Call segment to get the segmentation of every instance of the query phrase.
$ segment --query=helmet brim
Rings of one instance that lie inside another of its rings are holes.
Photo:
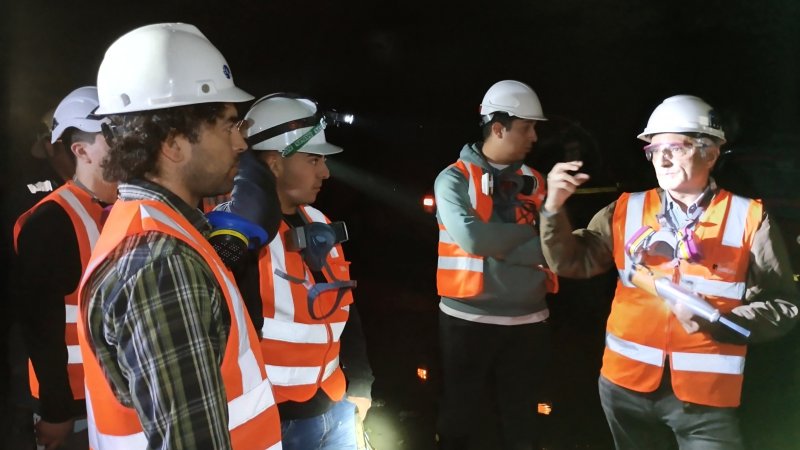
[[[253,100],[255,97],[234,85],[222,91],[202,97],[198,97],[193,95],[181,100],[179,96],[162,98],[145,106],[140,104],[130,109],[116,107],[104,108],[102,104],[96,109],[95,114],[104,115],[122,114],[170,108],[197,104],[212,103],[243,103]],[[161,106],[168,103],[167,107]]]
[[[326,142],[327,143],[309,144],[304,146],[297,150],[297,153],[303,153],[319,155],[325,156],[330,155],[337,154],[343,152],[343,148],[334,145]]]
[[[107,122],[108,119],[97,120],[93,119],[77,119],[72,121],[69,123],[59,125],[51,132],[51,143],[57,142],[68,128],[76,128],[84,132],[91,133],[99,133],[102,129],[102,123]]]
[[[637,137],[638,139],[649,143],[652,141],[652,137],[659,134],[671,133],[674,134],[702,134],[719,141],[719,145],[725,144],[726,140],[724,135],[717,135],[709,133],[704,133],[693,128],[684,128],[686,129],[676,128],[678,129],[661,130],[657,131],[653,131],[647,130],[641,133]]]

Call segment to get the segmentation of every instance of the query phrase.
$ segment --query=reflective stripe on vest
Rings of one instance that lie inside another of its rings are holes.
[[[439,229],[439,242],[447,244],[456,244],[456,243],[445,229],[441,229],[440,231]]]
[[[468,255],[466,256],[439,256],[438,261],[438,266],[440,269],[451,270],[463,270],[483,273],[483,258],[475,255]],[[440,243],[457,245],[448,232],[444,229],[440,229],[439,234],[439,239]]]
[[[606,333],[606,346],[613,351],[634,360],[647,364],[662,367],[664,360],[664,351],[660,349],[636,343],[617,337],[610,333]]]
[[[82,359],[79,345],[75,344],[76,345],[67,345],[68,360],[68,364],[82,364]],[[77,324],[77,319],[78,309],[77,305],[69,305],[65,305],[66,323],[71,324]]]
[[[705,372],[710,373],[741,375],[744,371],[745,359],[743,356],[711,354],[695,353],[671,352],[672,368],[677,371]]]
[[[274,319],[283,322],[294,322],[295,312],[294,302],[291,301],[292,297],[291,283],[288,279],[278,276],[274,276],[275,272],[280,271],[287,274],[286,261],[285,257],[271,257],[272,274],[263,275],[272,277],[272,286],[273,292],[272,297],[275,304],[274,310]],[[284,244],[284,239],[281,233],[274,239],[269,244],[267,248],[269,249],[268,256],[273,255],[284,255],[286,251]],[[277,299],[289,299],[289,301],[281,301]],[[262,301],[269,301],[264,298],[262,294]],[[305,272],[302,277],[307,278]]]
[[[483,259],[470,256],[458,257],[444,257],[440,256],[438,259],[438,265],[439,269],[477,272],[483,274]]]
[[[746,291],[746,282],[727,282],[715,280],[708,280],[702,277],[693,275],[683,274],[680,281],[681,285],[689,288],[698,294],[736,299],[742,299]],[[621,282],[629,287],[635,287],[628,281],[629,269],[625,270],[618,270]]]
[[[328,330],[325,324],[286,323],[286,322],[265,317],[262,329],[262,338],[297,343],[325,344],[329,342]],[[329,323],[332,332],[334,341],[338,341],[344,329],[346,322]]]
[[[72,207],[72,208],[79,217],[86,233],[89,243],[90,248],[94,248],[95,245],[99,236],[99,224],[92,216],[73,192],[68,189],[60,189],[53,193],[59,195]],[[75,189],[81,189],[76,187]]]
[[[68,345],[67,348],[68,360],[68,364],[82,364],[82,358],[79,345]]]
[[[269,379],[276,386],[312,385],[316,383],[320,375],[320,371],[319,367],[289,367],[283,366],[267,365],[266,367]],[[332,375],[339,369],[339,356],[327,363],[322,376],[322,380],[328,379]]]
[[[78,316],[78,306],[74,305],[66,304],[65,309],[66,323],[76,323]]]
[[[726,227],[723,236],[722,244],[729,247],[740,248],[742,244],[742,239],[746,230],[746,224],[747,214],[750,204],[750,200],[739,196],[733,195],[731,201],[730,209],[726,219]]]
[[[628,242],[628,239],[642,227],[642,217],[646,192],[631,193],[628,200],[627,212],[625,222],[625,238],[624,242]],[[624,267],[620,270],[620,279],[623,284],[628,287],[635,287],[629,280],[628,272],[632,266],[632,261],[627,251],[624,251],[625,261]]]
[[[241,297],[229,272],[224,267],[219,257],[199,232],[180,215],[163,203],[147,200],[127,202],[122,200],[116,204],[106,224],[107,232],[102,235],[84,278],[84,282],[90,278],[94,270],[126,237],[145,232],[154,231],[167,234],[188,244],[205,260],[220,286],[228,308],[231,324],[220,370],[227,400],[228,422],[233,449],[280,448],[280,426],[271,385],[266,376],[258,349],[257,336],[245,311]],[[78,329],[87,370],[87,406],[90,446],[96,450],[143,448],[148,445],[135,410],[121,405],[112,392],[88,342],[83,324]]]
[[[260,291],[263,307],[263,320],[261,349],[268,377],[274,386],[278,401],[305,401],[312,397],[320,387],[336,402],[343,397],[346,385],[343,373],[339,365],[339,341],[348,319],[352,294],[348,293],[333,314],[320,320],[312,318],[308,310],[308,291],[315,285],[313,276],[299,253],[287,251],[284,240],[289,227],[285,220],[280,227],[277,238],[272,240],[259,254]],[[349,271],[339,244],[330,250],[326,260],[330,271],[340,280],[349,280]],[[308,222],[330,223],[327,217],[315,208],[305,205],[298,210]],[[321,294],[315,301],[315,305],[334,306],[329,301],[336,296],[335,290]],[[326,269],[322,271],[327,281],[334,281]],[[289,279],[302,280],[294,283]]]
[[[744,281],[738,282],[728,282],[716,280],[709,280],[699,276],[683,274],[681,277],[681,285],[688,287],[695,292],[707,296],[714,296],[740,300],[745,296],[746,284]]]
[[[743,374],[745,362],[745,358],[740,356],[702,353],[671,352],[671,368],[676,371],[684,371],[729,374]],[[626,357],[644,363],[659,367],[663,367],[665,353],[660,349],[632,342],[607,333],[606,338],[606,344],[609,349]]]

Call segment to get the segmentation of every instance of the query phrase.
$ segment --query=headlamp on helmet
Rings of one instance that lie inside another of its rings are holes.
[[[350,114],[344,114],[334,110],[321,110],[317,102],[311,99],[291,93],[277,93],[264,96],[252,106],[246,117],[252,124],[246,135],[247,143],[255,150],[271,150],[280,151],[285,158],[296,152],[315,154],[324,156],[341,152],[341,148],[330,144],[325,140],[324,129],[330,125],[351,124],[354,117]]]

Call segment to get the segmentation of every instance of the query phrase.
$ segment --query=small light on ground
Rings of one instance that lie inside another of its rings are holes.
[[[537,410],[538,414],[545,415],[550,415],[552,411],[552,404],[548,402],[549,403],[539,403],[537,406]]]

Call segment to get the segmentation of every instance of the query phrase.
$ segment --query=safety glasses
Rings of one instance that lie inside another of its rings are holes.
[[[663,143],[656,143],[647,145],[643,148],[646,157],[648,161],[652,161],[654,156],[661,157],[661,158],[666,157],[670,159],[677,158],[683,158],[691,156],[693,152],[698,146],[694,144],[685,142],[665,142]]]
[[[249,119],[242,119],[228,125],[225,129],[230,135],[233,131],[237,131],[244,136],[247,130],[253,125],[253,121]]]

